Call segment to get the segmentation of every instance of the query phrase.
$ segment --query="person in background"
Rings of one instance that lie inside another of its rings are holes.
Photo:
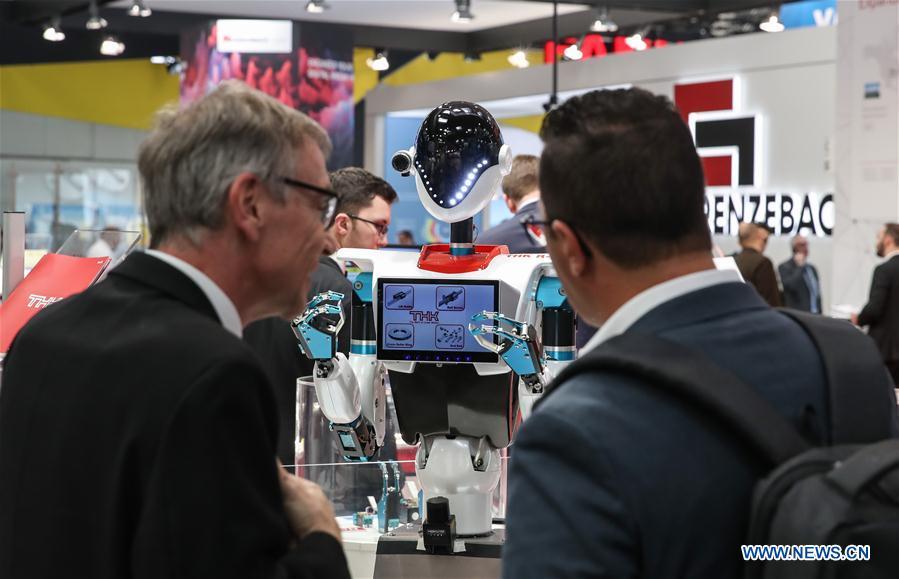
[[[38,313],[17,335],[5,360],[0,401],[0,577],[38,579],[68,576],[97,579],[144,578],[349,578],[333,509],[317,485],[286,473],[276,462],[277,412],[271,384],[253,351],[240,339],[243,325],[270,315],[291,316],[305,303],[310,275],[325,242],[324,230],[334,217],[337,195],[331,190],[324,160],[332,147],[325,131],[308,117],[239,82],[231,80],[185,108],[166,108],[138,151],[138,163],[150,235],[150,250],[131,254],[101,282]]]
[[[103,229],[97,236],[97,238],[88,249],[85,255],[87,257],[110,257],[113,265],[122,255],[125,249],[121,247],[122,237],[121,230],[117,227],[110,226]]]
[[[736,375],[814,442],[828,429],[827,388],[821,356],[803,328],[770,307],[732,270],[716,270],[711,253],[711,238],[704,211],[705,180],[690,131],[669,99],[636,88],[594,91],[572,98],[547,114],[542,125],[541,192],[549,253],[572,307],[599,329],[568,370],[603,350],[606,342],[624,333],[658,337],[696,351]],[[727,435],[697,407],[643,375],[595,367],[553,383],[518,432],[510,462],[503,573],[505,579],[611,577],[718,579],[741,576],[740,546],[748,526],[753,485],[768,469],[748,456],[741,440]],[[871,347],[861,335],[854,347]]]
[[[319,257],[317,267],[312,275],[306,302],[322,292],[333,291],[343,294],[341,302],[345,322],[338,336],[338,351],[349,356],[353,289],[339,262],[330,255],[342,248],[378,249],[384,246],[391,217],[391,207],[398,195],[389,183],[364,169],[350,166],[330,173],[331,187],[340,195],[334,223],[329,230],[324,254]],[[274,385],[280,420],[278,456],[285,465],[293,465],[295,461],[295,446],[297,378],[311,376],[315,364],[302,353],[289,322],[279,317],[272,317],[251,324],[244,329],[244,340],[255,350]],[[348,512],[356,492],[353,487],[358,485],[355,474],[360,468],[349,467],[311,467],[305,475],[322,485],[331,495],[338,512]],[[337,452],[330,432],[317,432],[317,438],[304,449],[303,464],[326,464],[342,461],[342,455]]]
[[[807,238],[801,235],[795,235],[791,241],[792,257],[779,265],[778,270],[783,288],[784,303],[786,307],[818,314],[822,313],[822,303],[820,279],[816,268],[808,262],[809,246]]]
[[[496,245],[506,245],[511,253],[545,253],[545,235],[540,226],[529,222],[538,216],[538,203],[540,199],[539,178],[539,158],[533,155],[518,155],[513,159],[511,172],[502,179],[502,187],[505,203],[514,216],[485,231],[476,240],[477,244]]]
[[[899,385],[899,223],[887,223],[878,231],[876,248],[877,256],[884,258],[884,262],[875,268],[869,294],[868,302],[859,313],[852,316],[852,322],[860,326],[868,326],[868,334],[875,342],[893,379],[894,384]]]
[[[771,232],[765,225],[753,223],[741,223],[738,232],[739,243],[742,250],[733,256],[744,280],[755,288],[765,301],[772,307],[781,307],[782,302],[777,278],[772,261],[763,255]]]
[[[413,234],[411,230],[403,230],[398,233],[397,237],[398,245],[405,246],[414,246],[416,245]]]

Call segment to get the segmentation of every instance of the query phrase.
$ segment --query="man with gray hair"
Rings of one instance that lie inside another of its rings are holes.
[[[0,405],[0,577],[182,578],[349,577],[332,508],[317,485],[286,474],[276,463],[277,418],[272,388],[252,351],[240,339],[243,325],[267,315],[290,316],[304,306],[309,281],[337,203],[324,164],[331,145],[324,131],[307,117],[244,85],[228,82],[185,109],[161,112],[156,128],[140,147],[139,165],[150,233],[150,251],[132,254],[102,282],[39,313],[18,334],[6,358]]]
[[[818,272],[814,265],[808,262],[809,246],[808,239],[801,235],[796,235],[791,239],[792,257],[778,266],[778,271],[783,288],[783,300],[786,307],[818,314],[822,313],[821,289]]]

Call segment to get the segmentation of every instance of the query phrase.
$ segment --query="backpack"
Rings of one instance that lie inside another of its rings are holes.
[[[648,387],[664,389],[716,419],[751,452],[771,466],[772,471],[755,485],[751,508],[750,525],[742,551],[745,579],[803,578],[899,578],[899,446],[896,401],[891,379],[874,345],[849,323],[789,310],[779,310],[804,328],[823,358],[826,379],[829,432],[824,433],[824,447],[811,448],[794,426],[755,390],[699,352],[657,336],[630,331],[609,340],[565,368],[548,387],[540,403],[560,385],[579,373],[600,370],[639,376]],[[752,550],[754,545],[775,547]],[[771,556],[782,560],[760,560]],[[817,561],[796,559],[823,558]]]

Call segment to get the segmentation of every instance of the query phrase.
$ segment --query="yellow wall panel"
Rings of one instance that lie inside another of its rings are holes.
[[[168,74],[164,66],[151,64],[148,59],[144,59],[29,65],[0,66],[0,108],[39,115],[67,118],[73,120],[147,130],[151,126],[154,113],[162,106],[179,98],[179,77]]]
[[[544,116],[542,113],[537,115],[503,118],[497,120],[502,125],[508,125],[523,129],[527,131],[539,134]]]
[[[483,73],[491,72],[513,68],[506,58],[512,53],[511,49],[482,53],[479,61],[466,62],[462,53],[440,53],[434,61],[430,60],[426,54],[422,54],[385,78],[383,83],[393,86],[405,85],[442,80]],[[529,50],[525,51],[532,66],[543,64],[542,51]]]

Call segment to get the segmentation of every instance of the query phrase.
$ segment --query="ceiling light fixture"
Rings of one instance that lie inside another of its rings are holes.
[[[375,71],[380,72],[388,70],[390,65],[387,55],[387,51],[382,49],[376,49],[374,57],[370,57],[365,61],[368,67]]]
[[[317,14],[321,14],[326,10],[330,9],[330,5],[324,0],[309,0],[304,8],[307,13]]]
[[[48,41],[53,42],[58,42],[65,39],[65,35],[61,28],[60,20],[60,16],[55,16],[50,23],[46,25],[43,31],[43,38]]]
[[[642,34],[638,32],[630,36],[625,39],[625,43],[631,48],[636,51],[641,51],[645,50],[648,46]]]
[[[525,68],[529,66],[530,62],[528,61],[527,54],[522,50],[517,50],[510,55],[507,59],[510,64],[518,68]]]
[[[84,26],[89,30],[98,30],[107,27],[108,23],[106,20],[99,15],[99,11],[96,0],[91,0],[89,8],[90,17]]]
[[[125,51],[125,44],[113,35],[108,35],[103,40],[100,47],[100,54],[107,56],[119,56]]]
[[[780,21],[776,13],[772,13],[766,21],[762,22],[759,26],[760,29],[766,32],[774,33],[783,31],[785,27]]]
[[[612,33],[617,31],[619,27],[609,16],[609,12],[607,7],[600,8],[597,8],[597,16],[590,28],[591,32],[604,33]]]
[[[575,43],[567,47],[563,52],[564,57],[570,60],[579,60],[583,57],[583,53],[580,49],[577,43]]]
[[[464,62],[475,62],[480,61],[482,57],[480,52],[466,52],[464,55]]]
[[[152,14],[152,10],[145,5],[144,0],[133,0],[133,4],[128,11],[128,15],[132,17],[148,17]]]
[[[474,16],[471,11],[471,0],[455,0],[456,9],[452,14],[450,18],[452,22],[463,23],[471,22],[474,18]]]

